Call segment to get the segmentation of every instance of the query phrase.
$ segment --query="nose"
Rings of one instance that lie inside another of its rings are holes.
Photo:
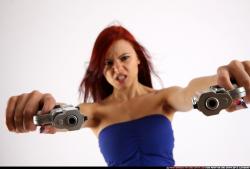
[[[118,62],[120,61],[115,61],[114,66],[113,64],[113,69],[115,73],[120,73],[122,68],[122,63]]]

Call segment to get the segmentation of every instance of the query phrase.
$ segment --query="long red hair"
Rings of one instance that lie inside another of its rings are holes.
[[[104,99],[111,94],[112,94],[113,88],[106,80],[105,76],[103,74],[105,55],[107,51],[114,41],[122,39],[127,40],[133,47],[136,53],[140,62],[138,69],[138,79],[140,83],[149,87],[152,87],[151,72],[158,77],[156,73],[154,72],[152,64],[150,60],[151,58],[150,56],[144,47],[138,43],[132,34],[122,26],[109,26],[102,31],[99,35],[96,40],[93,48],[91,57],[90,62],[79,88],[80,95],[84,97],[84,102],[87,102],[92,99],[95,103]]]

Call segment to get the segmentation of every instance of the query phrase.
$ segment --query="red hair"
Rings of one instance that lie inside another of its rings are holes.
[[[110,46],[117,40],[123,39],[129,42],[133,47],[137,55],[140,62],[138,69],[138,81],[144,85],[149,86],[147,87],[152,87],[151,72],[158,77],[154,71],[150,60],[150,56],[144,47],[138,43],[132,34],[122,26],[109,26],[102,31],[97,38],[94,45],[89,65],[87,69],[84,77],[80,84],[79,91],[81,96],[84,95],[84,102],[86,102],[90,99],[93,99],[94,102],[103,100],[104,99],[111,94],[112,94],[113,88],[106,80],[105,76],[103,74],[105,55]]]

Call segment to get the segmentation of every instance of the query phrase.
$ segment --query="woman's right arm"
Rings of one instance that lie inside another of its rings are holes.
[[[24,133],[32,131],[35,131],[37,126],[33,123],[33,116],[36,115],[39,110],[41,110],[41,114],[45,114],[50,112],[55,106],[57,104],[55,99],[51,94],[47,93],[44,94],[40,92],[35,90],[35,91],[29,93],[25,93],[20,95],[10,97],[7,104],[6,111],[6,124],[9,131],[19,133]],[[94,104],[81,104],[80,109],[81,113],[88,117],[88,120],[84,123],[83,127],[94,127],[97,125],[97,121],[92,112],[94,112]],[[41,127],[40,130],[41,133],[48,133],[52,134],[56,132],[58,130],[57,129],[51,126],[46,125]]]

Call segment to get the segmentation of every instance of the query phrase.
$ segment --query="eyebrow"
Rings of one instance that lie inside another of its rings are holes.
[[[128,54],[129,53],[124,53],[119,56],[117,57],[119,58],[123,56]],[[107,60],[111,60],[109,56],[108,58],[104,59]]]

